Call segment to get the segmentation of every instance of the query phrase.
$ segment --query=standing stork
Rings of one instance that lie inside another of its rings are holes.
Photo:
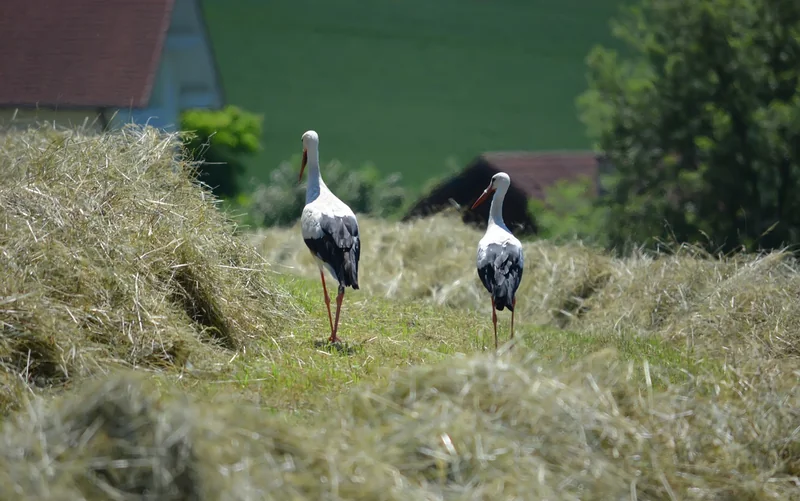
[[[301,221],[302,236],[306,245],[315,259],[319,268],[326,305],[331,328],[330,343],[339,343],[337,334],[340,312],[346,286],[351,286],[354,290],[358,290],[358,269],[360,254],[360,243],[359,230],[356,217],[352,210],[331,192],[321,177],[319,161],[319,139],[316,131],[310,130],[302,134],[303,151],[299,183],[307,164],[309,169],[306,197],[306,204],[302,212]],[[338,285],[335,320],[331,317],[330,299],[327,291],[323,266],[336,278]]]
[[[521,243],[511,232],[503,222],[502,211],[504,198],[510,185],[510,178],[505,172],[499,172],[493,176],[489,185],[471,207],[473,209],[480,205],[493,193],[487,230],[479,242],[477,250],[477,272],[484,286],[491,295],[492,309],[492,319],[494,328],[495,348],[498,346],[496,310],[510,309],[511,313],[511,338],[514,338],[514,313],[516,302],[515,295],[522,278],[524,261]]]

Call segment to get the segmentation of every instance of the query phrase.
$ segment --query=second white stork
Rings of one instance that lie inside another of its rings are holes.
[[[511,311],[511,339],[514,335],[514,313],[516,302],[516,292],[520,285],[523,273],[524,261],[521,243],[505,225],[502,215],[504,198],[510,186],[510,178],[505,172],[499,172],[493,176],[489,185],[471,207],[473,209],[480,205],[493,193],[487,229],[484,235],[479,242],[477,250],[477,271],[483,285],[491,295],[492,309],[492,319],[494,328],[495,348],[498,346],[496,309],[501,311],[505,308]]]
[[[331,330],[329,341],[334,344],[339,342],[337,334],[341,308],[346,286],[350,286],[355,290],[359,290],[358,279],[358,270],[360,254],[360,241],[358,223],[355,215],[351,209],[331,192],[322,179],[319,161],[319,137],[315,131],[309,130],[302,135],[303,151],[299,182],[307,165],[309,170],[306,194],[306,203],[301,216],[301,229],[303,238],[306,245],[318,264]],[[327,269],[338,282],[338,294],[336,300],[335,322],[332,316],[323,267]]]

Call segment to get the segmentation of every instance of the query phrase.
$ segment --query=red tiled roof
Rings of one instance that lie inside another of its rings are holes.
[[[38,106],[145,107],[148,103],[173,5],[173,0],[1,0],[0,5],[0,105]]]
[[[481,155],[495,170],[506,172],[512,178],[512,183],[532,198],[544,199],[544,189],[562,179],[574,179],[582,175],[595,180],[593,187],[595,194],[597,189],[596,182],[599,170],[599,164],[594,152],[489,152]]]

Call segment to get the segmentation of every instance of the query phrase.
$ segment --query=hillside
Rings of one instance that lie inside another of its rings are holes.
[[[444,172],[451,157],[461,166],[483,150],[512,149],[581,149],[589,147],[583,126],[578,121],[574,100],[586,86],[584,61],[592,44],[612,44],[608,22],[620,4],[619,0],[518,1],[455,0],[396,2],[390,0],[325,2],[310,0],[260,2],[252,0],[204,0],[204,6],[228,101],[264,114],[264,152],[248,161],[250,173],[263,180],[279,163],[301,153],[299,136],[311,127],[320,133],[323,160],[337,159],[356,166],[369,161],[385,173],[400,171],[414,190],[437,173]]]
[[[583,246],[527,242],[524,286],[520,289],[517,343],[492,354],[487,302],[476,282],[472,256],[479,232],[457,224],[447,215],[407,224],[386,225],[363,217],[363,288],[346,296],[340,334],[349,350],[328,350],[315,343],[328,335],[320,285],[295,228],[241,236],[216,208],[216,201],[190,178],[191,170],[175,153],[175,137],[136,127],[102,136],[46,128],[0,135],[0,296],[0,500],[188,499],[197,500],[325,499],[448,500],[504,499],[599,500],[617,499],[796,500],[800,473],[798,327],[800,323],[800,265],[787,253],[712,257],[684,247],[675,253],[617,258]],[[499,314],[503,340],[507,338],[508,314]],[[429,247],[414,242],[424,233]]]

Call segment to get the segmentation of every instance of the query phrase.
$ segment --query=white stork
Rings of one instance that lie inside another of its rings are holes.
[[[352,210],[329,190],[321,177],[319,159],[319,139],[316,131],[310,130],[302,134],[303,152],[299,181],[302,181],[303,172],[308,164],[309,170],[306,197],[306,204],[302,212],[301,221],[302,235],[306,245],[318,264],[331,330],[330,343],[339,343],[337,333],[341,307],[346,286],[351,286],[354,290],[358,290],[358,269],[360,254],[360,243],[359,230],[356,217]],[[331,315],[330,300],[326,286],[323,266],[338,280],[338,295],[336,301],[335,323]]]
[[[483,202],[494,192],[491,204],[487,230],[479,242],[477,250],[477,272],[484,286],[491,295],[492,307],[492,319],[494,328],[495,346],[498,347],[496,310],[510,309],[511,313],[511,339],[514,335],[514,313],[516,302],[515,295],[522,279],[524,262],[521,243],[511,232],[504,223],[502,213],[504,198],[510,185],[510,178],[505,172],[499,172],[493,176],[489,185],[472,206],[472,210]]]

